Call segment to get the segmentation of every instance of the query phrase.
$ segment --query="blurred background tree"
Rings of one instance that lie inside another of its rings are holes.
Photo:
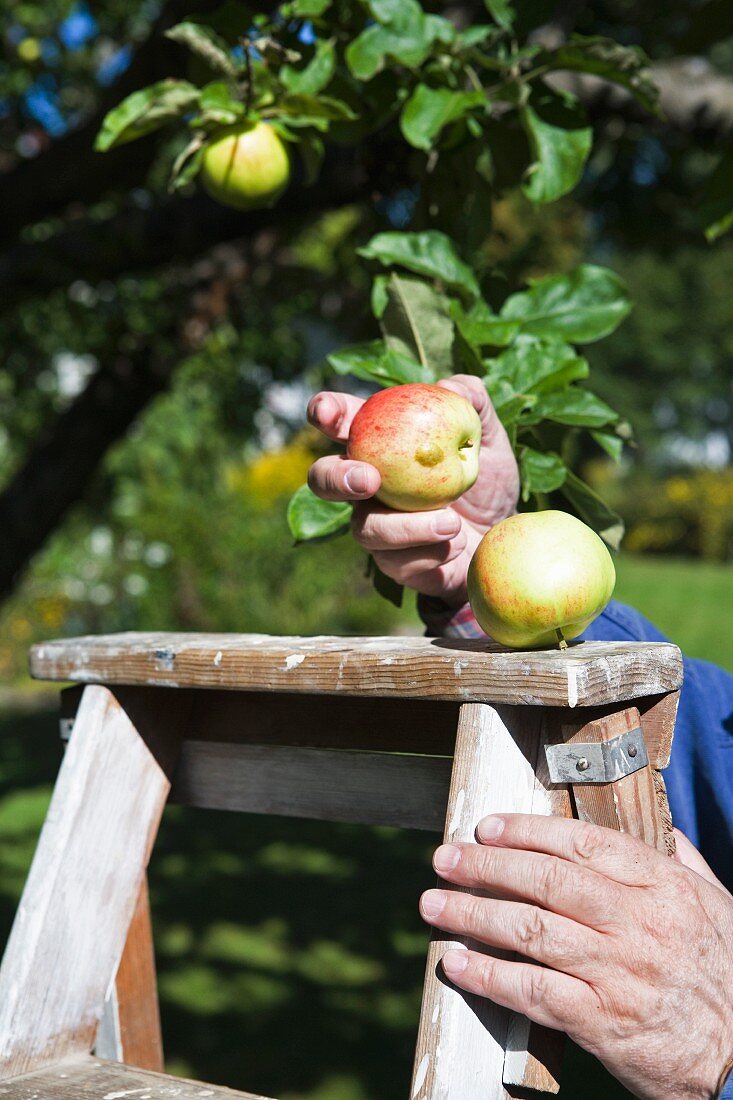
[[[360,555],[349,541],[292,550],[284,506],[321,443],[302,428],[307,396],[332,378],[319,364],[339,344],[370,338],[369,281],[355,251],[378,230],[405,227],[420,198],[389,139],[331,152],[316,187],[297,176],[285,202],[268,211],[228,211],[195,189],[170,196],[165,181],[180,144],[166,130],[100,156],[92,146],[102,118],[126,93],[167,76],[197,79],[196,65],[163,32],[185,17],[247,20],[241,5],[183,1],[24,2],[0,11],[0,594],[0,676],[5,680],[0,727],[0,940],[9,925],[59,756],[46,691],[33,696],[24,671],[28,644],[51,635],[130,629],[164,629],[370,633],[420,629],[411,603],[400,612],[372,593]],[[733,667],[733,628],[720,613],[733,593],[730,564],[733,553],[733,299],[733,248],[725,237],[711,249],[703,236],[705,187],[733,129],[733,12],[723,0],[607,0],[559,5],[533,0],[515,7],[543,42],[555,47],[574,31],[645,49],[661,93],[662,117],[650,118],[619,88],[574,72],[557,79],[578,94],[594,124],[594,151],[574,195],[540,208],[518,195],[496,201],[480,252],[488,269],[501,264],[510,286],[587,261],[607,264],[627,280],[636,309],[616,333],[589,350],[595,388],[636,427],[619,469],[588,448],[577,461],[628,523],[617,594],[639,606],[688,651]],[[153,866],[166,1040],[173,1067],[221,1082],[242,1082],[240,1047],[251,1065],[247,1086],[294,1100],[387,1100],[406,1091],[425,936],[415,912],[418,892],[429,878],[426,839],[375,831],[173,814],[167,820]],[[425,4],[465,28],[489,18],[482,3]],[[266,1036],[295,1033],[293,1066]],[[321,924],[322,896],[334,899],[333,928]],[[564,1095],[587,1095],[570,1068]],[[309,895],[300,915],[289,910],[296,888]]]

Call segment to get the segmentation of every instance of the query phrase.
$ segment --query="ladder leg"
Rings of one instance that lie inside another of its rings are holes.
[[[572,788],[577,817],[639,838],[662,852],[674,854],[674,840],[664,784],[661,775],[649,765],[612,783],[600,784],[573,784]],[[567,743],[608,741],[641,725],[639,710],[633,706],[628,706],[596,720],[584,722],[581,715],[575,722],[562,721],[563,740]]]
[[[97,1057],[124,1063],[138,1068],[163,1072],[164,1062],[152,928],[146,875],[143,880],[115,981],[106,1001],[95,1048]]]
[[[410,1100],[503,1100],[506,1095],[502,1080],[510,1012],[485,999],[466,994],[447,983],[439,963],[445,950],[460,941],[443,933],[434,933],[429,946],[423,999]],[[483,816],[493,812],[554,813],[553,801],[537,784],[536,776],[542,731],[542,710],[531,707],[506,707],[495,709],[486,704],[467,704],[461,707],[444,837],[445,841],[474,842],[476,825]],[[482,945],[469,944],[475,949],[494,952]]]
[[[120,959],[150,851],[170,786],[161,730],[155,753],[111,691],[97,685],[86,688],[0,969],[0,1079],[23,1074],[73,1055],[88,1053],[93,1045],[105,998]]]

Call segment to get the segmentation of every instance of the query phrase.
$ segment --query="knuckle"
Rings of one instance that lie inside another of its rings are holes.
[[[549,900],[555,898],[565,885],[567,881],[567,871],[559,859],[550,857],[543,865],[539,874],[538,889],[542,900]]]
[[[477,935],[481,936],[487,925],[485,904],[483,899],[474,895],[460,893],[462,894],[457,895],[458,901],[457,906],[465,922],[466,929]]]
[[[701,897],[699,885],[688,871],[685,869],[679,873],[672,876],[669,884],[672,888],[677,902],[690,906],[696,906],[700,904]]]
[[[475,977],[479,995],[487,998],[491,998],[494,985],[494,970],[492,964],[491,958],[487,956],[483,956],[475,964]]]
[[[522,983],[523,999],[530,1010],[539,1008],[546,1001],[548,990],[548,972],[544,967],[530,966],[523,972]]]
[[[530,955],[536,950],[546,937],[547,929],[546,919],[542,911],[534,907],[529,907],[527,911],[520,916],[517,923],[517,934],[518,946],[524,949],[524,953]]]
[[[309,487],[316,495],[320,495],[324,488],[323,481],[323,472],[319,459],[310,466],[307,475],[307,482]]]
[[[574,830],[571,842],[571,856],[573,860],[581,864],[587,864],[595,862],[601,854],[608,850],[608,839],[598,827],[583,824]]]
[[[372,549],[375,543],[373,527],[373,520],[369,513],[355,508],[353,511],[351,521],[351,531],[354,538],[360,545],[366,549]]]

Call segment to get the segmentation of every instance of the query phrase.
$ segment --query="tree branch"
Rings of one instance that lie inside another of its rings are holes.
[[[105,113],[131,92],[166,76],[184,75],[188,59],[181,47],[165,38],[163,32],[193,11],[204,13],[218,6],[217,0],[170,0],[153,26],[147,40],[138,48],[128,69],[102,96],[98,109],[80,128],[53,142],[50,147],[36,158],[23,161],[10,171],[0,175],[0,244],[14,240],[24,226],[46,217],[61,213],[72,203],[96,201],[107,189],[128,187],[141,183],[158,146],[154,135],[102,155],[93,151],[94,140]]]
[[[189,289],[189,308],[182,311],[183,322],[171,327],[172,350],[157,359],[146,346],[127,354],[119,354],[93,376],[83,393],[42,432],[23,464],[0,495],[0,601],[10,593],[31,557],[38,552],[70,508],[81,500],[101,460],[112,444],[122,437],[152,398],[167,387],[178,362],[205,337],[212,326],[219,320],[232,291],[247,271],[241,248],[219,248],[194,272],[186,268],[171,278],[171,288],[179,289],[182,281]]]
[[[364,200],[373,191],[388,188],[404,176],[404,156],[398,161],[403,146],[376,141],[358,151],[336,147],[329,150],[318,182],[312,187],[299,186],[297,179],[275,208],[244,213],[231,210],[200,193],[190,197],[172,197],[148,208],[127,204],[108,220],[73,223],[46,241],[17,243],[0,254],[0,312],[27,298],[48,293],[77,279],[92,282],[115,278],[123,273],[138,272],[197,257],[213,245],[255,233],[266,227],[287,226],[310,214]]]

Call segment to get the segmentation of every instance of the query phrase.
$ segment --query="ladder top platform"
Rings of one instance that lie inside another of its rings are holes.
[[[30,657],[31,676],[43,680],[167,687],[447,700],[455,703],[477,702],[574,707],[601,705],[675,691],[682,683],[682,660],[678,647],[664,643],[606,642],[571,643],[567,650],[511,651],[485,641],[416,637],[289,637],[249,634],[167,633],[122,633],[47,641],[33,646]]]

